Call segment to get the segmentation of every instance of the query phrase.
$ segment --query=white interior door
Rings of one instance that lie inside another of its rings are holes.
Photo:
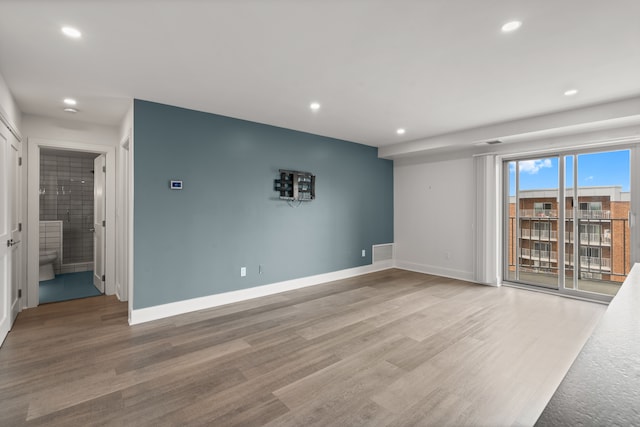
[[[12,209],[10,195],[13,180],[11,158],[11,148],[6,129],[2,128],[0,131],[0,343],[3,342],[12,325],[11,308],[11,272],[12,264],[11,217]]]
[[[106,157],[103,153],[94,160],[94,276],[93,280],[96,287],[100,292],[105,293],[105,220],[106,216],[105,193],[105,183]]]
[[[11,179],[9,183],[10,216],[11,244],[10,248],[12,264],[11,271],[10,302],[11,324],[14,321],[21,308],[21,304],[20,299],[23,280],[22,275],[23,258],[22,217],[22,213],[21,168],[22,164],[21,157],[21,148],[20,143],[17,139],[10,135],[12,141],[9,148],[9,153],[10,171]]]

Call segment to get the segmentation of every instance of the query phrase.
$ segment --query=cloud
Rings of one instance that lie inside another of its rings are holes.
[[[594,177],[593,176],[589,176],[585,178],[585,181],[593,181]]]
[[[550,159],[544,159],[542,160],[527,160],[519,162],[519,167],[520,171],[525,173],[532,174],[536,174],[540,169],[545,168],[552,168],[552,163]]]

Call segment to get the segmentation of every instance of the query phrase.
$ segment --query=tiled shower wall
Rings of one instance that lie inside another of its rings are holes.
[[[93,261],[93,232],[89,229],[93,228],[94,188],[93,158],[81,157],[73,154],[69,155],[60,152],[52,153],[41,152],[40,169],[40,221],[60,220],[63,225],[63,264],[83,263]]]

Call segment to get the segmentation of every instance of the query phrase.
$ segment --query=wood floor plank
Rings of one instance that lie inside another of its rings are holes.
[[[599,319],[606,306],[512,288],[496,288],[406,271],[393,269],[133,326],[127,325],[127,304],[106,296],[46,305],[21,312],[0,351],[0,426],[134,425],[139,426],[215,425],[226,426],[325,426],[530,425],[535,421]]]

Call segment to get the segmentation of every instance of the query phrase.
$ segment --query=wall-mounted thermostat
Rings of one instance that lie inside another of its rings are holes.
[[[175,190],[182,190],[183,188],[183,183],[182,181],[172,180],[170,182],[170,189]]]

